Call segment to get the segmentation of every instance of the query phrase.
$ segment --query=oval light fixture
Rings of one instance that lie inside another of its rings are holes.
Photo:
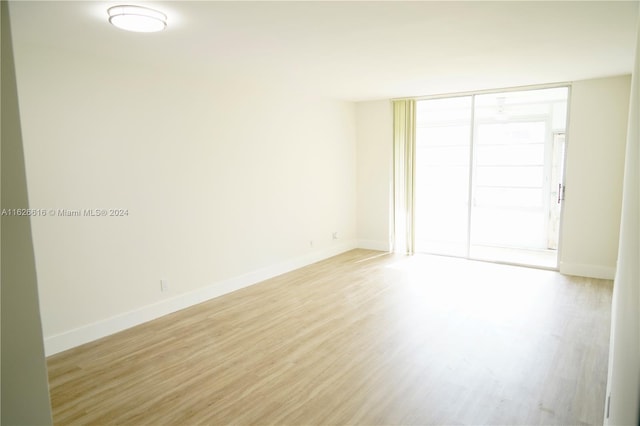
[[[108,9],[109,18],[109,22],[116,27],[124,30],[138,32],[156,32],[164,30],[167,24],[167,16],[163,13],[146,7],[127,5],[114,6]]]

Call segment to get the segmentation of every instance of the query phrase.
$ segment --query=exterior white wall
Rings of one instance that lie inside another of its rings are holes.
[[[306,97],[255,85],[250,87],[185,71],[150,69],[136,63],[119,63],[100,57],[16,45],[16,62],[31,208],[46,209],[48,216],[33,218],[33,235],[45,342],[48,355],[354,247],[356,235],[356,119],[354,103]],[[84,217],[85,209],[126,209],[127,217]],[[60,210],[79,211],[82,217],[61,217]],[[160,292],[160,279],[169,279],[169,292]]]

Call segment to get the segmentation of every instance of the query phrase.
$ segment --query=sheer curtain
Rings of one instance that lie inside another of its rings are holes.
[[[393,123],[394,131],[394,251],[413,255],[414,249],[414,235],[413,231],[414,221],[413,217],[415,162],[415,134],[416,104],[415,100],[397,100],[393,102],[394,119]]]

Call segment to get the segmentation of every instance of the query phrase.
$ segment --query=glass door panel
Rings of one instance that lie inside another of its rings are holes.
[[[554,134],[565,131],[567,88],[550,89],[482,95],[476,95],[474,117],[474,151],[470,239],[469,254],[474,258],[550,267],[557,267],[557,244],[559,224],[559,205],[552,202],[554,196],[553,191],[561,181],[561,167],[557,159],[559,147],[554,147]]]
[[[414,237],[415,251],[556,268],[561,209],[568,87],[557,88],[509,92],[417,101],[414,191]]]
[[[468,215],[471,127],[471,97],[453,98],[421,101],[417,102],[415,198],[415,216],[414,237],[416,251],[457,256],[467,256],[468,237]]]

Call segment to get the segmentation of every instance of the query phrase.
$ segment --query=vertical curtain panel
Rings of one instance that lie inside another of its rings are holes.
[[[414,197],[415,154],[415,136],[416,104],[415,100],[397,100],[393,102],[394,121],[393,119],[394,136],[394,251],[413,255],[414,249],[414,235],[413,230],[414,224],[413,209]]]

